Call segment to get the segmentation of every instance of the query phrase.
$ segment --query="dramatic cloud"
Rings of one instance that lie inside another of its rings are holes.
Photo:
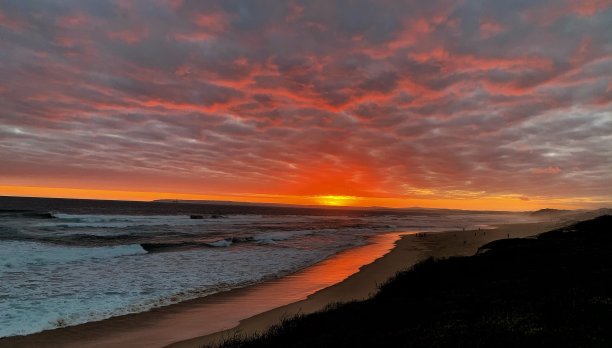
[[[387,0],[331,1],[248,1],[132,0],[71,2],[10,0],[0,2],[0,185],[231,195],[282,197],[338,195],[356,197],[362,205],[379,202],[407,206],[427,200],[462,200],[507,198],[525,206],[546,200],[572,206],[604,206],[612,200],[612,1],[512,1],[411,1]]]

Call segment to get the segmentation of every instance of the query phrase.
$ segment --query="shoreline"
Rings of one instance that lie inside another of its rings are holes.
[[[546,231],[554,227],[555,223],[531,223],[527,224],[499,225],[493,230],[432,232],[425,237],[418,238],[409,232],[398,232],[378,235],[372,243],[342,251],[318,263],[281,278],[223,292],[140,313],[126,315],[54,330],[49,330],[25,336],[13,336],[0,339],[0,347],[103,347],[114,346],[145,347],[196,347],[238,334],[251,334],[263,331],[283,318],[312,312],[322,309],[330,303],[364,299],[376,291],[378,287],[397,272],[411,266],[428,257],[443,257],[473,254],[482,245],[511,233],[511,237],[525,237]]]
[[[391,232],[369,237],[365,244],[340,251],[316,263],[280,277],[184,301],[166,306],[154,308],[145,312],[127,314],[96,321],[19,336],[0,337],[0,347],[103,347],[114,346],[145,347],[161,347],[171,343],[228,329],[238,325],[241,320],[272,309],[305,299],[309,295],[341,281],[350,275],[359,271],[360,267],[389,252],[394,246],[402,232]],[[209,317],[213,319],[205,322],[199,321]],[[180,332],[169,328],[180,328]],[[251,306],[244,308],[245,302]],[[335,270],[330,274],[329,269]]]
[[[396,273],[409,268],[421,261],[430,257],[441,258],[456,256],[469,256],[475,254],[480,247],[492,241],[507,238],[522,238],[536,235],[558,227],[559,222],[539,222],[535,223],[507,224],[495,224],[494,229],[482,230],[448,231],[427,233],[425,237],[418,237],[414,234],[406,234],[400,237],[390,252],[368,264],[362,266],[357,273],[353,274],[341,282],[310,295],[304,300],[292,303],[242,320],[238,326],[230,329],[170,344],[166,348],[198,348],[207,344],[215,344],[237,335],[243,335],[247,336],[264,332],[273,325],[284,319],[295,315],[312,313],[324,309],[328,304],[363,300],[367,298]]]

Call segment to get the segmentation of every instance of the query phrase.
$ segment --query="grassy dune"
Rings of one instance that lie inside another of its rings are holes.
[[[612,216],[608,215],[542,234],[536,238],[499,240],[483,246],[477,255],[439,260],[429,259],[404,272],[400,273],[383,286],[375,297],[365,301],[334,305],[321,312],[287,319],[263,335],[251,337],[231,337],[217,347],[449,347],[563,346],[612,347]]]

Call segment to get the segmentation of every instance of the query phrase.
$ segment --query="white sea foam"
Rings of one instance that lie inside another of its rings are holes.
[[[61,264],[93,259],[101,259],[132,255],[145,254],[146,252],[139,244],[129,245],[122,245],[103,247],[66,247],[55,245],[44,244],[33,242],[11,241],[5,241],[0,244],[0,276],[5,272],[25,272],[32,268]]]
[[[295,237],[312,235],[314,232],[311,230],[307,230],[303,231],[299,230],[297,231],[286,231],[274,232],[259,234],[253,237],[253,240],[259,243],[266,244],[273,244],[280,241],[284,241]],[[325,231],[319,231],[320,233]]]
[[[220,240],[208,243],[207,244],[214,247],[228,247],[232,245],[233,244],[231,239],[223,239],[221,240]]]
[[[56,226],[67,227],[113,228],[123,228],[133,226],[154,226],[163,225],[182,226],[205,225],[213,223],[217,224],[224,221],[231,222],[237,221],[236,217],[216,218],[191,219],[189,216],[183,215],[85,215],[67,214],[55,213],[55,219],[44,220],[36,225],[39,227],[52,227]],[[240,221],[244,221],[243,217]]]
[[[76,251],[68,247],[41,245],[34,246],[24,242],[10,242],[2,245],[1,256],[11,249],[12,256],[3,259],[3,263],[13,263],[0,276],[0,293],[3,299],[0,303],[0,337],[32,333],[61,326],[72,325],[103,319],[113,316],[144,311],[153,308],[208,294],[217,291],[256,282],[295,270],[332,254],[332,250],[313,251],[271,248],[252,248],[229,253],[223,248],[217,248],[153,254],[121,254],[117,251],[114,257],[107,257],[115,251],[104,250],[104,258],[84,257],[80,249]],[[30,256],[59,254],[68,256],[35,260],[31,262],[18,261],[16,256],[24,253]]]

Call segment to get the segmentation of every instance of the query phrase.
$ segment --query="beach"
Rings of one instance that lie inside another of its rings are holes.
[[[238,334],[250,334],[262,331],[284,318],[316,311],[331,303],[364,299],[376,292],[378,287],[397,272],[407,268],[428,257],[444,258],[444,257],[474,254],[480,246],[496,239],[532,236],[555,227],[553,223],[504,224],[490,230],[474,230],[428,233],[424,236],[419,236],[409,231],[384,234],[373,238],[369,244],[341,252],[317,264],[280,279],[229,291],[148,311],[24,336],[0,339],[0,347],[104,347],[115,346],[138,347],[197,347],[204,343],[213,342]]]
[[[176,343],[169,346],[175,348],[199,347],[204,344],[215,343],[237,334],[246,336],[262,332],[283,319],[299,314],[311,313],[322,309],[329,304],[340,302],[346,302],[365,299],[377,291],[378,287],[398,272],[403,270],[429,257],[440,258],[455,256],[467,256],[475,254],[479,247],[492,241],[505,238],[519,238],[532,236],[549,230],[555,227],[556,223],[534,223],[530,224],[512,224],[496,226],[496,229],[488,230],[449,231],[440,233],[430,233],[418,238],[415,234],[408,234],[399,239],[395,247],[387,254],[371,263],[364,266],[356,273],[342,282],[320,291],[301,301],[269,311],[242,321],[238,327],[213,334]]]

